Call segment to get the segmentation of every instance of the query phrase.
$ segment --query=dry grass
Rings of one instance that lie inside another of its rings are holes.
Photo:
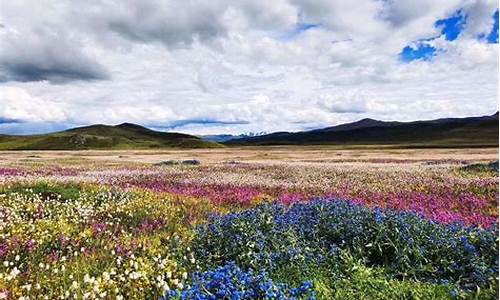
[[[297,163],[326,164],[344,162],[363,162],[378,163],[404,161],[424,162],[485,161],[499,160],[498,148],[464,148],[456,149],[452,148],[436,149],[389,149],[381,147],[369,147],[357,149],[348,149],[336,146],[287,146],[285,147],[244,147],[240,148],[173,150],[133,150],[101,151],[94,150],[84,151],[4,151],[0,152],[0,165],[31,164],[72,163],[97,162],[114,165],[141,163],[154,163],[164,160],[175,159],[179,160],[188,159],[198,159],[204,164],[212,164],[230,161],[264,163],[283,163],[292,164]]]

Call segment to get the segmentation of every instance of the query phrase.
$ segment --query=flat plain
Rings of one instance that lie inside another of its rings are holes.
[[[378,146],[369,145],[365,146],[277,146],[255,147],[235,147],[208,149],[148,150],[116,150],[112,151],[96,150],[61,151],[0,151],[0,164],[25,163],[35,162],[43,164],[57,163],[59,161],[104,161],[117,164],[138,163],[156,163],[163,160],[176,159],[198,159],[204,164],[224,163],[230,161],[262,163],[291,163],[304,162],[327,163],[339,163],[356,160],[361,161],[371,160],[375,161],[396,160],[420,162],[425,161],[451,160],[484,161],[498,160],[498,148],[433,148],[411,149],[399,149],[388,146]]]

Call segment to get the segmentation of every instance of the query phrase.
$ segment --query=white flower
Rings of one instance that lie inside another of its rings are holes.
[[[20,256],[18,255],[16,255],[15,258],[16,261],[19,261],[20,260]]]
[[[94,278],[89,276],[90,275],[86,274],[84,276],[84,282],[87,283],[92,283],[94,282]]]
[[[103,272],[103,275],[102,276],[105,281],[111,280],[110,279],[110,274],[107,272]]]
[[[10,274],[9,274],[12,279],[16,277],[20,272],[17,268],[18,267],[14,267],[11,271]]]
[[[133,279],[137,279],[141,277],[141,276],[140,272],[134,272],[136,271],[132,272],[129,274],[129,278]]]

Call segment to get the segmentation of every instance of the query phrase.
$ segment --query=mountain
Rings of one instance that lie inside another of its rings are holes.
[[[242,137],[238,135],[224,134],[217,134],[215,135],[200,135],[199,137],[203,139],[203,140],[217,142],[225,142],[230,140],[234,140],[240,138],[247,137],[245,136]]]
[[[359,121],[315,130],[291,133],[292,132],[279,132],[260,136],[227,141],[223,144],[230,145],[320,145],[324,144],[343,145],[368,145],[372,144],[433,147],[448,146],[499,146],[499,118],[498,112],[490,116],[459,118],[449,118],[423,121],[405,122],[388,122],[370,119],[363,119]]]
[[[386,122],[367,118],[360,120],[355,122],[343,124],[331,127],[324,128],[320,129],[312,130],[309,132],[334,132],[351,130],[358,129],[373,127],[389,127],[397,125],[402,124],[401,122]]]
[[[208,148],[223,147],[222,145],[214,142],[206,141],[194,136],[185,134],[178,133],[158,132],[135,124],[127,123],[114,126],[102,125],[94,125],[75,128],[60,132],[38,135],[19,136],[11,135],[0,135],[0,150],[67,150],[100,149],[144,149],[167,148],[173,147],[178,148]]]
[[[219,142],[226,142],[226,141],[250,137],[259,136],[266,134],[265,132],[260,132],[256,133],[250,132],[251,133],[247,133],[238,135],[224,134],[208,135],[204,135],[198,136],[201,138],[208,141]]]

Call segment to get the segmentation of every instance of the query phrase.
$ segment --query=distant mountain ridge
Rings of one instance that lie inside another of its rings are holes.
[[[254,133],[252,137],[244,134],[238,136],[230,135],[219,135],[198,137],[187,134],[155,131],[139,125],[130,123],[125,123],[114,126],[99,124],[75,128],[53,133],[36,135],[0,135],[0,150],[75,150],[98,149],[104,150],[123,149],[191,148],[215,148],[224,146],[296,145],[389,145],[427,147],[462,147],[487,146],[498,147],[499,123],[499,112],[489,116],[461,118],[447,118],[414,122],[383,121],[366,118],[355,122],[324,128],[300,132],[278,132],[267,134]]]
[[[492,115],[479,117],[457,118],[447,118],[422,121],[405,122],[391,121],[387,122],[367,118],[355,122],[302,132],[278,132],[262,136],[230,140],[223,144],[230,145],[310,145],[334,144],[339,145],[387,144],[392,145],[399,144],[421,146],[498,146],[499,119],[498,112]]]
[[[224,147],[217,143],[203,140],[195,136],[179,133],[161,132],[155,131],[139,125],[130,123],[124,123],[119,125],[113,126],[99,124],[75,128],[59,132],[46,134],[21,136],[9,135],[0,135],[0,150],[59,150],[112,149],[145,149],[168,148],[205,148]]]
[[[266,132],[261,132],[253,133],[255,132],[251,132],[249,133],[245,133],[237,135],[227,134],[204,135],[202,135],[198,136],[203,139],[208,141],[219,142],[223,142],[231,140],[239,139],[243,138],[259,136],[267,134]]]

